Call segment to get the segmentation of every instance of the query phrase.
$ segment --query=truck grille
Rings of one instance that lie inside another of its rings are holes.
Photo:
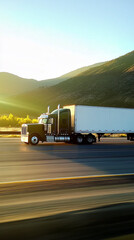
[[[22,126],[21,134],[22,133],[24,135],[26,135],[27,131],[27,127],[26,126]]]

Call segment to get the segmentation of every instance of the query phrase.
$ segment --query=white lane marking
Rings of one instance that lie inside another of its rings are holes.
[[[118,173],[120,174],[115,174],[99,175],[81,176],[69,177],[53,178],[37,179],[22,180],[14,181],[4,182],[0,182],[0,185],[9,184],[16,184],[31,183],[45,182],[54,181],[70,180],[88,179],[99,178],[117,177],[133,176],[134,176],[134,173],[122,173],[124,174]]]

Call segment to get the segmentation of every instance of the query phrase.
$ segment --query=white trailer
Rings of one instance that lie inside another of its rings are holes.
[[[121,108],[105,107],[88,106],[78,105],[71,105],[69,106],[65,106],[62,108],[70,109],[71,113],[71,124],[72,130],[76,133],[128,133],[134,133],[134,109]]]

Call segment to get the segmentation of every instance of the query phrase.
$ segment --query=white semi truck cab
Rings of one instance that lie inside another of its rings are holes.
[[[85,143],[90,144],[96,142],[96,138],[94,134],[98,134],[99,137],[106,133],[123,133],[127,134],[127,140],[134,140],[134,109],[115,108],[107,107],[101,107],[78,105],[74,105],[64,106],[62,109],[58,104],[58,108],[50,113],[49,114],[49,109],[46,114],[42,114],[38,119],[39,123],[37,124],[23,124],[21,134],[21,141],[26,143],[30,143],[36,145],[40,141],[45,142],[43,141],[50,142],[71,142],[79,144]]]

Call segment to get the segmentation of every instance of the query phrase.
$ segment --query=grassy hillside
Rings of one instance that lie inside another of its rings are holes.
[[[134,108],[134,51],[114,60],[107,62],[102,65],[90,68],[86,68],[86,71],[83,71],[72,78],[63,81],[57,85],[45,88],[41,87],[35,89],[28,92],[17,95],[8,99],[6,103],[0,103],[0,113],[8,113],[12,112],[15,114],[22,116],[25,114],[29,114],[32,116],[38,116],[41,112],[45,112],[48,105],[51,105],[51,110],[55,108],[60,103],[61,105],[74,104],[82,104],[103,106],[126,107],[130,107]]]
[[[88,70],[97,66],[100,66],[104,64],[104,62],[102,62],[100,63],[94,64],[89,66],[83,67],[70,72],[61,76],[57,78],[45,80],[43,80],[39,82],[41,88],[42,87],[48,87],[56,85],[64,81],[74,77],[81,73],[82,73]]]
[[[14,95],[19,94],[35,89],[37,86],[38,88],[38,82],[35,80],[31,79],[27,79],[16,76],[16,75],[4,72],[0,72],[0,100],[7,97]]]
[[[40,115],[40,110],[27,106],[27,104],[24,105],[24,104],[11,103],[11,101],[0,101],[0,115],[9,114],[11,113],[15,115],[16,116],[24,117],[28,115],[30,115],[32,117]]]
[[[35,101],[31,101],[30,96],[31,95],[32,97],[33,93],[29,93],[29,91],[34,91],[32,90],[37,89],[37,92],[44,91],[44,88],[50,87],[62,82],[72,77],[76,76],[76,75],[96,66],[100,66],[104,63],[98,63],[90,66],[84,67],[68,73],[58,78],[51,79],[47,80],[38,81],[31,79],[24,79],[12,74],[3,72],[4,73],[0,73],[0,114],[7,114],[11,112],[16,115],[23,116],[27,114],[29,114],[32,116],[39,115],[40,111],[43,111],[43,106],[41,109],[41,105],[35,108]],[[35,95],[35,100],[37,96]],[[20,99],[22,100],[20,102],[19,99]],[[21,99],[21,95],[22,95],[22,99]],[[16,97],[17,94],[17,99]]]
[[[88,69],[95,67],[96,65],[100,65],[104,63],[99,63],[86,67],[84,67],[68,73],[58,78],[51,79],[47,80],[38,81],[33,79],[27,79],[16,76],[16,75],[4,72],[0,72],[0,100],[2,100],[14,95],[18,95],[33,90],[37,88],[48,87],[53,86],[59,83],[77,75],[78,74],[83,72]]]
[[[24,107],[27,106],[32,109],[35,109],[36,112],[44,112],[49,104],[52,110],[56,107],[59,102],[61,105],[74,104],[82,104],[103,106],[124,107],[130,107],[134,108],[134,51],[114,60],[108,62],[100,66],[95,67],[81,73],[76,76],[49,88],[39,88],[26,94],[22,94],[11,99],[10,100]]]

